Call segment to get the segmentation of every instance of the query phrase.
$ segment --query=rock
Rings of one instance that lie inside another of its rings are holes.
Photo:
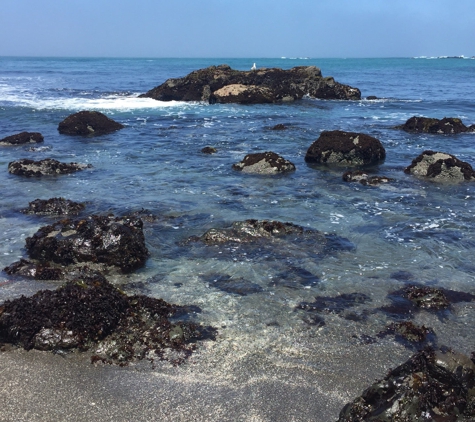
[[[311,163],[333,164],[335,165],[356,166],[376,164],[384,160],[386,155],[385,149],[379,140],[366,134],[347,132],[337,130],[335,131],[323,131],[320,136],[308,149],[305,157],[305,161]]]
[[[49,215],[75,215],[84,210],[86,206],[82,203],[79,203],[69,200],[62,198],[52,198],[45,200],[37,199],[29,203],[29,207],[20,211],[26,214]]]
[[[375,383],[364,391],[362,395],[344,407],[340,413],[338,422],[375,421],[385,422],[394,421],[420,422],[427,421],[469,421],[475,419],[475,364],[466,356],[450,351],[442,352],[428,348],[412,356],[409,360],[395,369],[390,371],[384,379]]]
[[[283,124],[278,124],[274,126],[270,129],[273,130],[279,131],[283,130],[285,130],[288,128]]]
[[[205,148],[201,149],[201,152],[205,154],[213,154],[217,152],[217,149],[213,147],[207,146],[209,147],[203,147]]]
[[[375,100],[380,99],[376,96],[372,95],[371,96],[367,96],[366,99],[367,100]]]
[[[458,159],[454,156],[446,153],[426,150],[416,158],[412,162],[404,171],[407,174],[412,174],[416,176],[429,178],[434,181],[439,182],[458,182],[466,180],[475,180],[475,172],[471,166],[471,165]]]
[[[16,275],[24,277],[31,278],[38,280],[62,280],[65,275],[62,269],[57,267],[53,267],[48,264],[50,263],[42,264],[24,259],[20,259],[20,260],[4,268],[3,270],[6,274],[11,275]]]
[[[292,171],[295,171],[295,165],[277,154],[273,152],[266,152],[262,153],[249,154],[240,162],[233,165],[233,169],[246,173],[259,174],[273,174]]]
[[[36,161],[29,159],[21,159],[21,160],[10,162],[8,168],[9,173],[29,177],[39,177],[47,175],[52,175],[67,174],[93,167],[89,164],[87,165],[73,162],[71,163],[63,163],[53,159],[47,159]]]
[[[92,136],[98,136],[114,132],[123,128],[124,126],[101,113],[96,111],[82,111],[71,115],[59,123],[58,129],[59,133],[69,135]]]
[[[104,362],[125,365],[131,361],[145,359],[152,361],[156,359],[166,359],[175,364],[182,363],[197,346],[191,342],[197,339],[214,338],[216,331],[211,327],[203,327],[190,322],[169,321],[171,316],[186,312],[186,307],[172,305],[160,299],[151,298],[141,295],[127,296],[113,286],[100,274],[90,274],[70,281],[56,290],[41,290],[31,297],[23,297],[11,301],[7,300],[0,308],[0,342],[13,343],[28,350],[33,348],[43,350],[77,349],[81,351],[90,350],[93,354],[90,362]]]
[[[161,85],[140,96],[163,101],[203,101],[211,103],[228,103],[232,102],[247,104],[293,101],[308,96],[316,98],[327,99],[360,100],[361,96],[360,90],[337,82],[331,77],[323,78],[320,69],[314,66],[307,66],[295,67],[289,70],[284,70],[277,68],[265,69],[265,68],[252,71],[240,71],[231,69],[228,65],[219,65],[197,70],[182,78],[169,79]]]
[[[242,278],[235,278],[228,275],[210,274],[201,278],[208,283],[209,287],[213,287],[225,292],[239,295],[246,296],[250,294],[259,293],[263,291],[261,286],[255,283],[249,281]]]
[[[44,139],[41,133],[35,132],[22,132],[17,134],[6,137],[0,140],[0,145],[16,145],[36,143],[40,143],[44,141]]]
[[[344,181],[349,182],[358,182],[363,185],[377,186],[384,183],[388,183],[395,180],[384,176],[370,176],[366,173],[360,170],[355,171],[348,171],[344,173],[342,177]]]
[[[121,217],[93,215],[87,218],[74,220],[68,219],[62,220],[52,225],[41,227],[33,236],[26,239],[26,249],[30,257],[42,263],[52,262],[66,266],[81,263],[101,263],[108,266],[117,267],[124,273],[130,272],[144,265],[148,255],[142,228],[143,224],[141,219],[136,217]]]
[[[407,132],[412,133],[448,134],[454,134],[474,131],[474,125],[467,127],[462,123],[461,119],[455,118],[447,118],[439,119],[413,116],[402,125],[396,126],[397,129],[401,129]]]
[[[389,335],[395,335],[396,340],[404,345],[407,345],[407,343],[419,343],[419,345],[425,343],[429,334],[433,335],[433,330],[423,325],[419,326],[415,324],[410,321],[401,321],[403,322],[392,323],[383,331],[378,334],[378,337],[383,338]]]

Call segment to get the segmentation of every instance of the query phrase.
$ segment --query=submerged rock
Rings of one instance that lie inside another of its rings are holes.
[[[242,278],[234,278],[228,275],[210,274],[201,278],[208,283],[209,287],[213,287],[225,292],[239,295],[246,296],[250,294],[259,293],[263,291],[262,287],[255,283],[249,281]]]
[[[82,164],[73,162],[69,163],[63,163],[53,159],[47,159],[36,161],[29,159],[21,159],[21,160],[10,162],[8,168],[9,173],[29,177],[39,177],[47,175],[52,175],[67,174],[93,167],[89,164]]]
[[[81,111],[71,115],[59,123],[58,130],[61,134],[85,136],[98,136],[114,132],[125,127],[125,126],[109,118],[105,115],[96,111]]]
[[[30,257],[42,263],[52,262],[66,266],[79,263],[99,263],[118,268],[125,273],[129,272],[144,265],[148,255],[142,228],[143,224],[141,219],[137,217],[121,217],[93,215],[87,218],[74,220],[68,219],[62,220],[52,225],[41,227],[33,236],[26,239],[26,249]]]
[[[48,263],[43,264],[24,259],[20,259],[20,260],[4,268],[3,270],[6,274],[11,275],[18,275],[24,277],[32,278],[38,280],[60,280],[64,279],[65,273],[61,268],[52,266]]]
[[[432,329],[424,326],[425,325],[419,326],[410,321],[403,321],[401,322],[391,323],[386,329],[378,334],[378,337],[382,338],[390,335],[394,335],[396,340],[401,343],[406,347],[412,347],[415,345],[419,346],[419,350],[428,340],[429,336],[434,339],[435,337]]]
[[[41,133],[35,132],[22,132],[17,134],[6,137],[0,140],[0,145],[18,145],[36,143],[40,143],[44,141],[44,139]]]
[[[344,181],[349,182],[358,182],[363,185],[377,186],[384,183],[388,183],[394,180],[385,176],[370,176],[366,173],[360,170],[350,171],[344,173],[342,177]]]
[[[286,128],[288,127],[281,123],[279,124],[277,124],[271,128],[271,130],[280,131],[288,129]]]
[[[311,163],[331,164],[335,165],[356,166],[369,165],[378,163],[384,160],[386,156],[385,149],[379,140],[366,134],[347,132],[337,130],[333,131],[323,131],[320,136],[308,149],[305,157],[305,161]]]
[[[92,362],[99,361],[124,365],[131,361],[145,359],[152,361],[156,359],[167,359],[176,364],[183,362],[197,346],[191,342],[197,339],[214,338],[216,330],[188,322],[173,322],[169,319],[175,314],[180,313],[183,307],[172,305],[160,299],[151,298],[141,295],[127,296],[113,286],[101,275],[96,274],[74,279],[54,291],[43,290],[30,297],[23,297],[11,301],[7,300],[0,308],[0,342],[17,344],[26,349],[53,350],[69,349],[88,350],[93,353]]]
[[[437,182],[458,182],[466,180],[475,180],[475,172],[469,163],[461,161],[454,156],[446,153],[426,150],[411,162],[412,163],[403,171],[407,174],[412,174],[416,176],[428,178]]]
[[[217,152],[217,149],[213,147],[208,146],[201,149],[201,152],[205,154],[213,154]]]
[[[352,422],[363,421],[386,422],[395,421],[408,422],[447,421],[459,422],[475,420],[475,364],[466,356],[450,351],[442,352],[427,348],[411,357],[408,361],[388,373],[384,379],[376,382],[351,403],[347,404],[340,413],[338,422]]]
[[[51,198],[47,200],[37,199],[29,203],[29,207],[20,211],[26,214],[49,215],[75,215],[84,210],[86,206],[82,203],[79,203],[59,197],[60,198]]]
[[[285,102],[300,99],[305,96],[324,99],[360,100],[361,96],[360,90],[337,82],[331,77],[322,77],[320,69],[314,66],[301,66],[286,70],[278,68],[260,69],[253,71],[245,71],[233,70],[229,65],[220,65],[194,71],[185,77],[169,79],[161,85],[140,96],[163,101],[203,101],[211,103],[240,103],[247,104]]]
[[[468,127],[462,123],[461,119],[455,118],[445,118],[441,119],[422,117],[413,116],[402,125],[395,127],[410,133],[419,133],[442,134],[454,134],[468,132],[475,132],[475,125]]]
[[[281,156],[273,152],[266,152],[262,153],[247,154],[242,161],[233,165],[233,169],[246,173],[259,174],[274,174],[292,171],[295,171],[295,165]]]

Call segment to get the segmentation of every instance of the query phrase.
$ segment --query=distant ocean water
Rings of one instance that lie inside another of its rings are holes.
[[[4,267],[25,256],[25,238],[53,220],[19,213],[30,201],[60,196],[87,203],[87,212],[123,214],[144,209],[159,217],[155,223],[146,225],[145,234],[150,254],[146,267],[132,274],[113,280],[129,290],[136,290],[176,303],[198,305],[202,310],[197,320],[219,327],[224,339],[233,338],[246,353],[265,353],[276,359],[297,359],[284,346],[265,349],[264,344],[276,344],[291,331],[306,338],[309,345],[327,345],[328,350],[345,350],[360,335],[374,336],[393,320],[377,309],[388,303],[388,293],[403,286],[406,280],[475,294],[475,184],[441,185],[417,179],[402,172],[425,149],[447,152],[475,166],[475,134],[444,135],[410,134],[392,128],[413,116],[460,117],[467,126],[475,123],[475,59],[103,59],[15,58],[1,57],[0,62],[0,138],[23,131],[41,132],[46,140],[35,152],[26,147],[0,147],[0,267]],[[360,89],[364,98],[374,94],[378,100],[344,101],[304,100],[284,105],[228,105],[158,101],[136,97],[172,77],[181,77],[196,69],[225,63],[238,70],[249,70],[255,61],[258,67],[289,67],[315,64],[323,75]],[[217,252],[216,248],[183,247],[181,241],[192,235],[200,235],[212,227],[227,227],[234,221],[251,218],[287,221],[349,239],[356,249],[318,258],[304,249],[248,254],[236,247]],[[370,171],[396,179],[392,183],[376,188],[342,182],[343,169],[308,166],[303,159],[307,149],[323,130],[336,129],[366,133],[380,139],[388,154],[385,162]],[[474,350],[474,304],[460,303],[442,319],[428,312],[414,317],[416,322],[433,327],[439,342],[467,354]],[[85,139],[58,134],[58,122],[79,110],[99,110],[127,127],[110,135]],[[47,158],[91,164],[92,169],[61,177],[25,178],[7,174],[8,162],[22,158],[40,159]],[[306,312],[294,309],[301,302],[312,302],[316,296],[333,296],[356,292],[366,294],[371,300],[355,307],[347,318],[330,311],[322,313],[326,326],[309,326]],[[296,164],[296,172],[282,177],[250,176],[235,171],[230,167],[250,152],[274,151]],[[56,288],[55,284],[14,279],[0,274],[0,302],[45,288]],[[245,297],[221,290],[218,282],[223,277],[261,286]],[[318,359],[309,354],[299,360],[299,365],[312,368]],[[399,346],[385,338],[374,346],[389,350]],[[210,156],[199,153],[204,146],[214,146],[219,152]],[[280,122],[289,127],[284,131],[268,130]],[[394,356],[409,354],[403,347]]]

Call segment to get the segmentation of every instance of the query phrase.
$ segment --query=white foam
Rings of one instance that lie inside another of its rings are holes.
[[[149,98],[139,98],[135,95],[126,96],[120,95],[110,95],[99,98],[83,98],[79,97],[67,98],[38,98],[35,96],[27,93],[21,96],[8,92],[4,92],[0,99],[0,101],[5,101],[21,107],[30,107],[37,110],[54,109],[62,109],[76,111],[87,109],[88,110],[115,111],[129,111],[147,109],[157,109],[175,107],[192,106],[200,103],[193,103],[177,101],[159,101]]]

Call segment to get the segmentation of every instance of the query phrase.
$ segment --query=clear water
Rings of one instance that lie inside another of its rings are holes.
[[[475,293],[475,228],[474,222],[475,184],[440,185],[406,176],[402,169],[424,150],[431,149],[450,153],[475,165],[475,133],[446,136],[412,135],[392,128],[414,115],[461,118],[468,125],[475,123],[475,60],[371,59],[318,59],[299,60],[269,59],[64,59],[0,58],[0,138],[25,130],[42,132],[46,149],[31,153],[23,146],[0,148],[0,234],[0,264],[3,268],[24,255],[24,240],[51,219],[23,215],[17,211],[34,199],[61,196],[77,201],[87,201],[89,213],[127,213],[145,208],[160,218],[145,227],[146,239],[151,255],[145,268],[113,281],[175,303],[199,305],[203,311],[197,319],[221,328],[212,353],[264,354],[279,362],[299,361],[298,366],[312,368],[316,359],[308,350],[326,351],[329,360],[354,344],[354,335],[376,335],[390,320],[378,311],[362,322],[349,321],[336,315],[323,315],[328,323],[323,328],[310,326],[303,321],[304,313],[293,310],[300,301],[312,301],[315,296],[359,292],[369,295],[373,301],[355,308],[355,312],[371,311],[388,303],[386,295],[404,284],[390,275],[400,270],[412,273],[415,282]],[[255,61],[258,67],[292,67],[298,65],[317,65],[324,75],[361,89],[363,97],[374,95],[382,99],[350,102],[307,99],[292,104],[247,106],[173,102],[165,103],[136,97],[169,78],[183,76],[195,69],[225,63],[242,70],[249,69]],[[356,246],[355,250],[318,258],[305,247],[252,254],[238,248],[215,249],[180,245],[181,240],[204,233],[209,227],[223,227],[247,218],[287,221],[347,238]],[[396,179],[393,183],[377,188],[342,182],[343,170],[310,166],[303,161],[307,149],[323,130],[336,129],[367,133],[380,139],[387,151],[386,162],[370,170]],[[466,354],[473,349],[473,304],[461,303],[442,321],[435,315],[422,312],[415,321],[435,328],[439,344],[447,344]],[[100,110],[127,127],[110,135],[85,140],[58,134],[57,124],[71,113],[84,109]],[[28,179],[7,174],[8,162],[22,158],[48,158],[92,164],[94,168],[68,176]],[[296,164],[297,171],[283,177],[250,176],[233,171],[231,166],[250,152],[275,151]],[[0,301],[32,293],[52,284],[10,279],[0,275]],[[263,290],[243,297],[213,288],[213,280],[225,275],[258,284]],[[390,340],[381,340],[372,350],[390,351],[389,364],[397,363],[410,353]],[[316,277],[316,283],[292,283],[304,269]],[[204,146],[215,146],[219,153],[210,156],[199,153]],[[365,349],[360,347],[361,367],[353,375],[366,371]],[[285,132],[268,130],[278,122],[290,126]]]

